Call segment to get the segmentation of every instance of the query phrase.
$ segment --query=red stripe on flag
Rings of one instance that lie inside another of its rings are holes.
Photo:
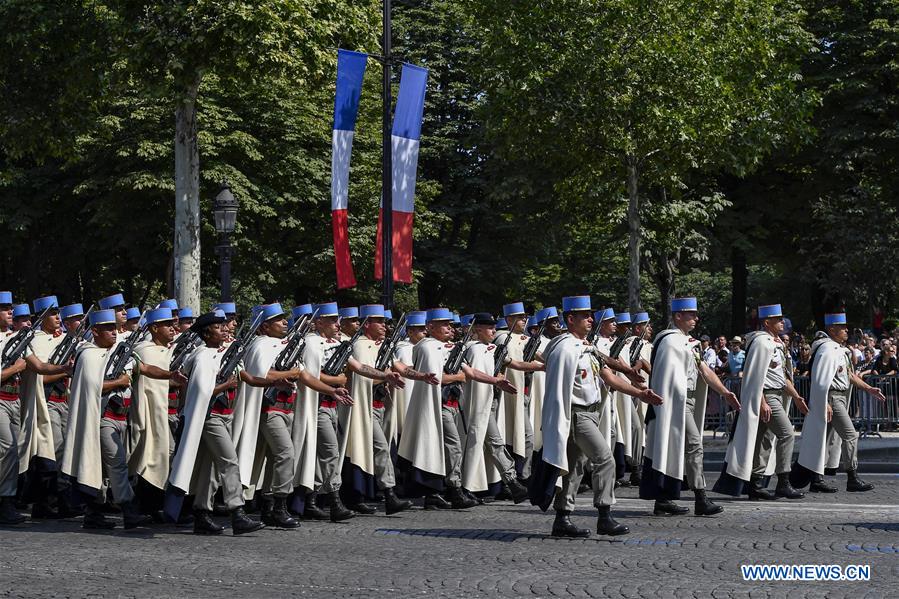
[[[356,286],[356,280],[354,276],[351,258],[348,235],[348,216],[346,210],[332,210],[332,225],[337,281],[338,290]]]
[[[393,211],[392,219],[393,227],[392,239],[393,243],[393,261],[392,268],[394,281],[404,283],[412,283],[413,228],[414,218],[414,213],[408,212]],[[382,226],[383,210],[379,208],[379,213],[376,240],[375,265],[375,278],[379,281],[382,277],[381,251],[382,243]]]

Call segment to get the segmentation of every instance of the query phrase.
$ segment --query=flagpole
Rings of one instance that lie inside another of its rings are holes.
[[[391,107],[392,103],[391,84],[391,0],[383,0],[383,11],[382,51],[383,55],[382,93],[383,103],[382,138],[382,237],[381,256],[383,292],[382,302],[386,308],[391,309],[393,305],[393,234],[392,162],[391,121]]]

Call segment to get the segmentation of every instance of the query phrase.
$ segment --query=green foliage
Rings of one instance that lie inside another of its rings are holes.
[[[669,294],[696,294],[703,308],[702,328],[710,333],[730,330],[731,257],[735,248],[750,258],[746,304],[780,300],[800,329],[827,305],[847,303],[851,311],[895,305],[899,257],[896,241],[897,136],[897,1],[819,1],[553,0],[540,3],[433,0],[397,0],[394,9],[394,50],[401,59],[430,69],[416,198],[414,284],[396,289],[399,310],[446,304],[468,313],[520,299],[532,306],[556,305],[565,294],[591,293],[595,304],[623,307],[628,301],[626,164],[638,159],[643,303],[661,316]],[[218,269],[210,205],[225,178],[240,202],[234,268],[235,297],[243,306],[270,299],[366,302],[380,297],[372,265],[380,187],[381,136],[380,65],[372,59],[365,78],[350,178],[350,240],[359,288],[336,292],[329,205],[331,123],[337,46],[379,54],[380,1],[306,0],[246,2],[82,0],[58,4],[9,0],[0,6],[3,51],[0,55],[0,231],[5,239],[0,282],[22,298],[55,291],[67,302],[123,290],[133,302],[154,302],[170,293],[174,180],[174,109],[197,84],[204,304],[217,299]]]

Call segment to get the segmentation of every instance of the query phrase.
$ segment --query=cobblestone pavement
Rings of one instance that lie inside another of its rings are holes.
[[[760,503],[716,498],[727,510],[718,517],[651,517],[648,503],[636,499],[636,489],[620,489],[614,515],[631,527],[631,534],[613,539],[594,536],[579,541],[548,537],[552,516],[529,506],[498,502],[463,512],[428,512],[418,509],[393,516],[359,516],[344,524],[306,522],[296,531],[265,530],[242,537],[198,537],[185,530],[166,527],[96,533],[81,530],[79,521],[27,523],[19,527],[0,529],[0,595],[39,597],[262,597],[494,597],[498,596],[577,597],[817,597],[894,597],[899,572],[899,476],[868,475],[878,488],[865,494],[811,495],[806,501]],[[740,564],[869,564],[872,572],[870,582],[743,582]],[[587,494],[580,495],[574,519],[581,526],[595,527],[595,514]],[[836,481],[844,489],[845,476]]]

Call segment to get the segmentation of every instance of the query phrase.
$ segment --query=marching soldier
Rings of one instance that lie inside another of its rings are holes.
[[[575,505],[576,494],[587,462],[592,464],[592,485],[594,493],[594,506],[598,509],[597,533],[615,536],[629,533],[628,527],[617,522],[611,516],[611,507],[614,503],[615,465],[609,442],[600,428],[601,381],[615,391],[621,391],[657,406],[663,400],[650,389],[638,389],[617,376],[597,359],[597,351],[586,339],[593,326],[590,296],[563,297],[563,313],[569,332],[552,339],[544,353],[547,389],[544,399],[542,424],[543,446],[540,462],[535,464],[529,491],[532,503],[545,511],[552,503],[557,511],[551,535],[563,537],[587,537],[591,531],[576,527],[569,519]],[[557,492],[556,482],[561,474],[563,487]]]
[[[414,362],[412,354],[414,346],[426,336],[426,311],[411,311],[406,316],[406,338],[400,340],[395,351],[396,361],[406,365],[410,365]],[[410,401],[414,382],[407,383],[403,388],[393,390],[393,404],[388,414],[384,432],[387,439],[391,444],[398,444],[404,425],[406,412]]]
[[[833,429],[842,440],[842,456],[848,477],[847,492],[862,492],[872,490],[874,485],[862,481],[857,474],[857,448],[858,434],[847,411],[852,384],[882,402],[886,400],[882,390],[866,383],[853,369],[850,350],[844,346],[848,338],[848,327],[845,313],[825,314],[824,323],[827,336],[815,340],[812,345],[812,363],[809,411],[804,422],[799,456],[790,473],[790,482],[797,490],[811,485],[810,490],[814,492],[836,492],[835,488],[825,483],[823,477],[827,455],[827,436]]]
[[[10,331],[13,318],[12,314],[13,306],[13,297],[11,292],[7,291],[0,291],[0,335],[4,335]]]
[[[647,379],[651,373],[651,362],[652,344],[649,340],[652,335],[652,328],[648,312],[638,312],[633,317],[633,335],[630,341],[626,346],[630,366],[634,368],[640,376]],[[632,442],[631,455],[631,474],[629,482],[633,486],[639,486],[641,479],[643,456],[645,444],[645,420],[648,404],[632,399],[633,409],[631,417],[631,438]]]
[[[178,321],[177,332],[180,333],[184,332],[190,329],[195,320],[195,316],[191,307],[184,307],[179,309],[177,315]]]
[[[339,323],[341,336],[340,337],[341,341],[348,339],[353,336],[360,326],[359,311],[358,307],[345,307],[339,309]]]
[[[341,407],[343,426],[345,431],[343,452],[346,457],[344,477],[347,482],[341,488],[350,507],[356,506],[367,498],[373,498],[375,483],[384,496],[387,515],[408,509],[413,503],[397,498],[394,488],[396,482],[389,444],[384,431],[385,399],[389,396],[390,388],[401,390],[405,385],[402,378],[434,385],[439,382],[434,373],[419,373],[396,359],[394,351],[389,361],[390,370],[387,374],[387,382],[373,387],[371,378],[352,374],[351,379],[351,390],[354,401],[353,406]],[[360,306],[359,317],[366,320],[364,334],[354,345],[353,358],[363,365],[374,368],[382,345],[386,338],[385,311],[381,304]]]
[[[190,355],[184,367],[188,377],[183,415],[183,431],[177,452],[172,462],[166,501],[166,515],[173,521],[179,519],[182,495],[194,493],[194,534],[217,535],[223,533],[224,528],[212,520],[213,500],[217,487],[221,487],[225,503],[231,514],[232,531],[234,535],[246,534],[264,528],[265,524],[246,516],[237,453],[231,434],[237,377],[233,375],[222,383],[217,383],[222,359],[226,352],[223,346],[226,335],[226,317],[223,311],[217,310],[202,315],[196,319],[192,329],[201,336],[205,344]]]
[[[501,393],[497,392],[497,400],[493,409],[498,427],[497,431],[507,446],[511,448],[518,474],[524,479],[523,467],[527,458],[533,451],[533,429],[528,416],[525,371],[513,369],[509,372],[503,372],[516,391],[512,393],[506,392]],[[503,305],[503,314],[509,329],[506,333],[497,334],[494,343],[501,346],[509,335],[507,350],[509,358],[519,364],[523,359],[523,350],[529,337],[524,333],[527,317],[522,301]]]
[[[452,394],[447,386],[464,381],[465,374],[450,375],[443,372],[450,353],[457,345],[453,342],[452,313],[443,307],[426,311],[428,335],[413,348],[413,368],[419,372],[442,372],[441,387],[426,385],[414,385],[406,416],[405,433],[401,439],[398,451],[398,467],[405,472],[405,489],[407,496],[425,496],[425,509],[464,509],[477,505],[477,501],[463,495],[461,485],[461,472],[462,450],[456,422],[458,417],[458,393]],[[448,486],[450,502],[439,494]]]
[[[532,375],[531,383],[529,389],[529,396],[531,412],[532,428],[534,435],[533,445],[534,455],[539,453],[543,446],[541,423],[542,419],[542,408],[546,386],[545,371],[535,371]],[[537,326],[543,325],[543,333],[537,353],[537,357],[542,360],[544,352],[550,341],[561,333],[559,326],[559,319],[557,307],[547,307],[537,312],[535,318]],[[527,473],[530,474],[532,470],[531,457],[528,461]]]
[[[157,308],[147,312],[145,317],[150,339],[138,343],[133,351],[136,364],[132,401],[128,409],[128,432],[131,450],[128,462],[128,473],[137,478],[136,493],[142,512],[156,515],[162,508],[162,499],[169,473],[171,449],[174,445],[169,420],[169,389],[181,386],[187,381],[182,373],[169,371],[172,353],[171,344],[175,336],[174,316],[170,308]]]
[[[135,307],[126,308],[126,321],[124,327],[125,332],[133,332],[137,331],[140,325],[141,311]]]
[[[20,398],[22,374],[26,373],[25,377],[36,377],[40,375],[54,375],[67,372],[67,366],[46,364],[30,349],[26,349],[22,356],[9,367],[0,371],[0,524],[19,524],[27,518],[15,509],[15,499],[18,489],[18,480],[21,469],[20,448],[27,451],[22,456],[31,459],[30,440],[34,435],[35,412],[38,406],[27,407],[23,411]],[[19,330],[30,325],[30,307],[26,304],[12,307],[12,330]],[[43,426],[43,435],[51,437],[43,444],[43,453],[54,466],[55,456],[49,422],[45,422],[47,426]],[[14,337],[11,331],[0,339],[0,354]],[[59,325],[58,315],[49,319]],[[20,440],[20,434],[27,435],[24,440]],[[13,300],[11,296],[3,299]],[[23,412],[26,420],[22,420]]]
[[[786,393],[793,397],[801,411],[807,412],[808,408],[791,383],[791,373],[787,373],[788,355],[780,336],[783,331],[784,320],[780,304],[759,306],[757,312],[764,330],[750,332],[746,337],[746,349],[741,390],[742,403],[735,429],[729,442],[724,467],[713,490],[739,497],[747,485],[750,500],[772,500],[781,497],[797,499],[805,496],[790,485],[789,478],[793,449],[794,431],[784,406]],[[768,434],[777,437],[776,473],[778,478],[777,491],[771,492],[763,488],[761,481],[767,468],[770,451],[762,453],[762,444]]]
[[[468,377],[462,399],[467,422],[462,467],[462,486],[470,492],[487,492],[489,485],[502,481],[515,503],[519,503],[528,497],[527,489],[517,479],[515,463],[497,426],[497,406],[500,400],[494,392],[495,386]],[[476,341],[468,345],[465,355],[467,364],[472,370],[489,377],[495,369],[497,344],[493,342],[496,322],[489,313],[476,313],[471,322],[476,332]],[[541,363],[526,363],[507,355],[504,361],[505,367],[518,372],[531,372],[543,369]],[[500,385],[507,391],[512,385],[511,381],[498,378]]]
[[[51,420],[45,388],[44,375],[28,365],[20,377],[21,419],[19,445],[19,474],[25,476],[26,488],[22,496],[26,502],[33,502],[32,518],[58,518],[58,513],[50,506],[49,498],[55,491],[55,481],[58,468]],[[61,322],[57,299],[54,295],[35,299],[33,304],[36,315],[49,310],[26,351],[33,358],[44,364],[49,361],[52,353],[62,340]],[[65,372],[47,376],[64,377]]]
[[[709,386],[734,408],[739,410],[740,404],[735,394],[727,389],[703,361],[699,353],[700,342],[689,335],[699,321],[696,298],[675,298],[671,301],[672,327],[660,333],[655,339],[650,388],[664,399],[664,405],[650,407],[647,416],[647,440],[640,491],[640,498],[655,500],[654,515],[682,515],[689,511],[673,502],[679,498],[685,471],[686,480],[695,495],[695,515],[700,516],[715,515],[724,509],[707,498],[703,468],[702,425],[704,420],[706,396]]]
[[[315,471],[315,494],[311,504],[307,502],[306,509],[311,517],[318,519],[322,517],[316,503],[318,492],[329,496],[331,503],[330,519],[335,522],[353,517],[353,511],[366,514],[374,513],[374,509],[361,501],[351,506],[352,511],[343,505],[340,496],[342,465],[341,439],[338,433],[339,414],[338,405],[353,406],[354,399],[342,396],[335,398],[319,396],[316,437],[318,466]],[[317,305],[318,315],[315,322],[316,332],[319,339],[308,339],[304,357],[308,371],[320,373],[319,378],[327,384],[341,386],[347,383],[346,374],[329,375],[322,370],[342,342],[339,338],[340,330],[339,311],[335,302]],[[350,357],[347,363],[347,372],[380,381],[388,380],[387,374]],[[345,312],[349,320],[357,320],[353,333],[358,329],[358,310]]]
[[[226,344],[232,342],[236,332],[237,326],[237,310],[235,302],[221,302],[214,307],[214,309],[222,311],[225,315],[226,320],[225,324],[226,334]]]
[[[116,337],[116,343],[124,340],[130,332],[126,329],[127,315],[126,303],[121,293],[118,293],[102,298],[98,303],[100,310],[111,310],[115,313]]]

